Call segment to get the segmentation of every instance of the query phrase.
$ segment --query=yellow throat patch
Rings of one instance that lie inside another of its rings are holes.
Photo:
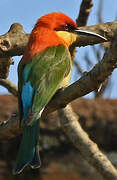
[[[64,40],[68,45],[69,46],[74,42],[75,42],[78,36],[78,35],[71,32],[62,31],[58,31],[56,32],[58,36]]]

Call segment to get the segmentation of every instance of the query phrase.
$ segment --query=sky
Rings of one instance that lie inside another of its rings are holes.
[[[40,0],[42,1],[36,0],[22,0],[18,1],[14,0],[0,0],[0,35],[1,35],[7,32],[11,25],[13,23],[17,22],[22,24],[25,32],[30,33],[35,23],[39,17],[43,15],[54,11],[59,12],[63,12],[70,16],[74,21],[77,18],[81,2],[81,0]],[[103,9],[103,18],[104,22],[114,21],[116,19],[117,15],[117,1],[115,0],[104,0]],[[83,62],[84,55],[84,51],[90,52],[90,56],[94,59],[94,65],[96,62],[94,55],[91,51],[91,46],[86,46],[88,47],[78,48],[76,57],[80,62],[82,68],[85,72],[87,70],[86,67],[84,60]],[[8,79],[17,84],[17,67],[18,63],[21,58],[21,56],[13,57],[15,64],[11,66],[9,75]],[[117,75],[117,71],[116,69],[113,73],[112,78],[112,91],[106,92],[105,97],[113,98],[117,98],[117,92],[116,94],[117,88],[117,84],[116,79]],[[88,25],[93,25],[97,23],[97,15],[99,0],[93,0],[94,5],[88,21]],[[71,81],[72,82],[80,78],[79,77],[78,75],[76,78],[76,71],[74,68],[73,71]],[[0,94],[3,94],[8,93],[6,89],[0,86]],[[93,97],[91,92],[90,94],[85,97],[91,98]],[[103,53],[102,51],[102,55],[103,57]]]

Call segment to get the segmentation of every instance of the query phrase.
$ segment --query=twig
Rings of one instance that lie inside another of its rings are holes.
[[[103,2],[104,4],[103,0],[99,0],[99,6],[97,15],[98,19],[99,24],[100,23],[103,23],[102,15],[103,9]]]
[[[60,120],[62,126],[65,132],[73,143],[77,149],[79,149],[82,155],[92,166],[96,168],[101,175],[102,175],[105,180],[117,180],[117,171],[111,163],[107,158],[99,149],[97,145],[92,141],[91,141],[86,133],[81,127],[78,121],[78,117],[77,116],[73,111],[71,106],[69,104],[66,108],[62,109],[59,110]]]
[[[82,0],[82,2],[80,8],[79,14],[76,20],[77,25],[78,27],[82,26],[86,26],[90,12],[91,12],[91,8],[93,5],[92,0]],[[70,53],[71,53],[73,60],[75,58],[76,50],[75,52],[76,47],[74,46],[73,45],[70,49]]]
[[[83,26],[85,26],[87,23],[89,15],[91,11],[91,9],[93,5],[93,4],[92,0],[82,0],[81,7],[80,5],[80,10],[77,20],[76,18],[76,22],[78,26],[78,27]]]
[[[0,79],[0,85],[4,86],[7,90],[15,96],[17,96],[17,86],[10,81],[6,79]]]

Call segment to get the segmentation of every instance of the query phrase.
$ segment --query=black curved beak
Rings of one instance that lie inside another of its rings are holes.
[[[105,41],[106,41],[108,40],[104,37],[96,33],[85,30],[77,29],[74,31],[74,33],[82,35],[90,36],[94,36],[101,39]]]

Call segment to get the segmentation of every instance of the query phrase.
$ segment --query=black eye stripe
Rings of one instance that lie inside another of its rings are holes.
[[[66,24],[61,26],[57,28],[54,29],[57,31],[61,31],[59,30],[63,31],[66,31],[71,32],[75,30],[76,28],[75,29],[74,25],[67,23]]]
[[[65,25],[65,30],[70,31],[76,30],[74,29],[76,28],[72,25],[68,23]]]

